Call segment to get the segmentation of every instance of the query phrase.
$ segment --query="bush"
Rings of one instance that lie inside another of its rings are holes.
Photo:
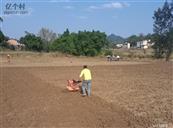
[[[104,53],[105,56],[109,55],[113,55],[113,54],[112,50],[105,50]]]
[[[20,40],[21,43],[24,44],[25,44],[27,50],[35,51],[39,51],[39,52],[43,50],[44,45],[40,37],[38,37],[33,34],[27,34],[27,36],[26,34],[24,38],[23,36]]]
[[[90,49],[88,50],[86,55],[89,56],[96,56],[97,54],[97,53],[96,49]]]

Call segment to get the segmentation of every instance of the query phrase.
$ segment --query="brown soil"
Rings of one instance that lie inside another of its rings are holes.
[[[68,92],[65,87],[68,79],[77,79],[82,66],[74,65],[61,66],[35,67],[25,65],[22,67],[10,64],[10,66],[1,66],[0,71],[0,82],[1,80],[0,93],[1,100],[0,107],[0,125],[2,128],[34,127],[49,127],[53,128],[57,127],[82,128],[111,128],[151,128],[172,127],[173,122],[172,115],[173,114],[172,109],[173,98],[172,87],[172,71],[173,67],[171,62],[168,63],[164,62],[151,62],[147,64],[124,64],[114,65],[110,64],[98,65],[98,64],[90,66],[93,75],[92,90],[92,97],[81,97],[80,92]]]

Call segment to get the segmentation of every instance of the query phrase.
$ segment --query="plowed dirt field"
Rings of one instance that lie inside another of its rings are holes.
[[[173,62],[165,62],[157,61],[159,62],[138,63],[131,63],[115,62],[119,64],[107,64],[107,62],[96,64],[89,64],[89,68],[91,69],[93,78],[92,83],[92,93],[91,97],[82,97],[80,92],[70,92],[66,91],[67,79],[77,79],[83,63],[69,65],[47,66],[42,65],[40,67],[39,64],[34,66],[27,64],[22,66],[17,64],[13,66],[13,63],[0,66],[0,126],[3,128],[17,128],[21,127],[40,128],[44,127],[45,128],[135,128],[172,128],[173,120],[172,116],[173,100]]]

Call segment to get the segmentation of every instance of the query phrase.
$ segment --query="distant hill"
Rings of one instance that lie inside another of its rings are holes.
[[[114,35],[116,34],[112,34],[107,37],[108,41],[110,41],[112,43],[116,44],[120,43],[124,43],[125,42],[125,38],[124,38],[120,36]]]

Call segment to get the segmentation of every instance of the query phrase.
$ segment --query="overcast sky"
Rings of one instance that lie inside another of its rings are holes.
[[[1,23],[3,33],[10,37],[19,39],[20,37],[25,35],[25,30],[32,33],[37,34],[42,27],[47,28],[57,33],[63,33],[66,28],[69,28],[70,32],[77,32],[80,30],[99,30],[108,34],[115,33],[113,34],[119,35],[123,37],[127,37],[133,34],[138,34],[142,33],[145,34],[153,32],[153,20],[152,18],[155,10],[162,6],[164,4],[164,0],[125,0],[127,1],[121,0],[89,0],[1,0],[1,10],[0,14],[4,20],[2,24]],[[14,4],[24,4],[25,7],[21,9],[17,8],[19,12],[20,11],[27,11],[27,14],[3,14],[10,9],[14,12]],[[12,7],[7,9],[7,5]]]

